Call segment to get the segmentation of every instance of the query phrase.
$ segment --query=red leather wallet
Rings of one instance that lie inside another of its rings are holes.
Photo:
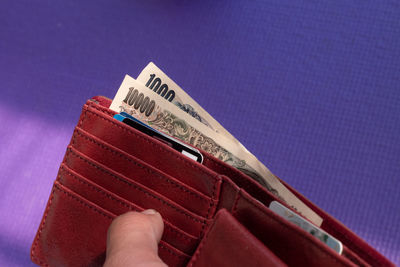
[[[343,254],[339,254],[297,226],[283,219],[267,208],[271,201],[281,201],[246,175],[204,152],[204,162],[200,164],[183,156],[166,145],[112,118],[116,113],[109,109],[112,100],[104,97],[94,97],[85,104],[62,163],[48,201],[46,209],[31,249],[31,260],[40,266],[101,266],[105,259],[107,230],[113,218],[130,210],[139,211],[152,208],[160,212],[164,220],[165,229],[159,245],[159,254],[162,260],[170,266],[360,266],[395,266],[351,231],[282,181],[296,196],[323,218],[322,228],[343,243]]]

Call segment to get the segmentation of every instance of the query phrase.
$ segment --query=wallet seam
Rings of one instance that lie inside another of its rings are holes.
[[[209,207],[207,213],[207,218],[210,218],[211,209],[214,205],[213,201],[210,201]],[[218,180],[217,181],[213,183],[212,200],[214,200],[216,191],[216,184]],[[201,229],[200,236],[201,238],[204,235],[206,224],[203,224]]]
[[[195,262],[196,263],[203,248],[205,244],[208,240],[212,228],[216,223],[216,219],[218,218],[214,218],[214,220],[212,224],[210,225],[209,230],[202,241],[201,242],[195,253],[192,258],[189,265],[187,266],[193,266]]]
[[[77,198],[56,184],[54,184],[54,188],[58,190],[64,194],[68,197],[75,200],[76,201],[82,205],[88,208],[105,217],[109,219],[113,220],[114,218],[106,214],[100,210],[95,207],[88,204]],[[161,248],[165,249],[167,252],[179,258],[185,258],[186,260],[186,256],[184,255],[179,255],[173,251],[169,248],[162,244],[159,244]]]
[[[159,247],[163,249],[168,253],[176,257],[181,258],[186,260],[191,258],[187,255],[188,256],[184,255],[179,255],[169,248],[164,245],[159,243],[159,245],[158,243]]]
[[[303,233],[300,231],[295,231],[291,228],[289,227],[285,224],[279,224],[283,227],[288,231],[293,232],[304,240],[305,240],[310,244],[322,252],[323,252],[324,255],[328,256],[334,260],[334,261],[343,266],[348,266],[348,265],[344,263],[329,253],[328,253],[320,246],[313,242],[314,240],[310,239],[312,238],[311,236],[307,236]],[[237,202],[232,212],[232,214],[236,214],[237,209],[238,201],[240,197],[247,201],[250,204],[255,208],[264,214],[268,216],[264,217],[269,220],[272,220],[277,222],[280,223],[278,219],[274,217],[269,215],[262,209],[257,205],[254,202],[254,201],[243,195],[242,194],[242,189],[238,198]]]
[[[122,206],[129,208],[130,210],[134,210],[132,205],[127,204],[122,201],[117,199],[103,190],[97,188],[83,180],[82,180],[78,177],[70,172],[66,167],[62,166],[61,165],[60,169],[64,170],[68,176],[70,176],[79,182],[79,183],[84,184],[89,187],[105,196],[110,199],[116,202]],[[167,226],[169,231],[173,232],[178,236],[191,242],[197,238],[190,239],[189,237],[185,236],[181,233],[174,229],[169,225],[165,225]],[[59,173],[58,177],[61,182],[62,178],[63,177]],[[166,220],[170,225],[171,223]],[[140,207],[143,211],[144,209]]]
[[[226,171],[230,173],[231,173],[236,170],[233,170],[231,169],[227,166],[226,166],[222,163],[218,161],[211,157],[207,157],[208,161],[212,163],[213,165],[218,166],[222,168]],[[245,182],[248,186],[249,184],[253,185],[253,183],[252,183],[247,179],[242,180],[245,181]],[[251,179],[253,178],[248,177]]]
[[[141,136],[135,133],[131,130],[123,127],[112,121],[108,118],[105,118],[89,110],[89,106],[101,112],[108,112],[108,110],[103,111],[97,107],[90,103],[86,104],[85,111],[79,123],[79,127],[81,127],[84,121],[88,117],[88,112],[92,114],[109,123],[113,124],[117,127],[124,131],[141,139],[150,145],[154,146],[158,149],[168,153],[185,164],[190,166],[196,169],[205,175],[213,180],[213,190],[211,198],[215,201],[215,197],[217,188],[216,184],[221,180],[209,174],[197,166],[181,158],[160,146],[155,143],[153,143]],[[214,205],[213,201],[210,201],[207,213],[207,218],[210,218],[210,214]],[[205,228],[205,221],[201,231],[200,236],[203,236]]]
[[[281,200],[278,196],[271,191],[266,188],[262,187],[256,183],[252,181],[255,180],[235,169],[230,169],[227,165],[226,167],[224,162],[220,162],[214,158],[208,157],[208,161],[214,165],[221,168],[230,174],[232,175],[230,175],[226,174],[227,177],[233,181],[231,177],[229,176],[233,175],[232,176],[236,177],[238,175],[245,177],[245,179],[240,179],[246,188],[243,188],[247,191],[248,187],[250,189],[258,195],[261,194],[265,194],[265,193],[270,197],[278,201]],[[236,184],[238,183],[234,182],[236,185],[242,188],[242,186]],[[239,174],[234,174],[235,171],[239,172],[237,173]]]
[[[123,180],[113,174],[110,174],[110,175],[124,183],[144,193],[144,194],[149,196],[159,201],[169,207],[182,214],[192,220],[199,223],[204,224],[205,220],[202,221],[196,218],[195,218],[174,206],[158,197],[133,184],[131,182]],[[109,150],[109,148],[105,147],[101,144],[97,143],[95,140],[89,139],[89,137],[84,136],[76,130],[73,136],[73,145],[75,144],[75,140],[76,136],[75,133],[82,136],[84,138],[91,142],[104,148],[105,149]],[[118,152],[110,150],[110,151],[115,154]],[[102,169],[101,169],[98,169],[104,172],[106,171]],[[130,159],[126,158],[130,163]],[[87,161],[84,159],[83,159],[83,160]]]
[[[343,249],[342,255],[346,257],[351,260],[351,261],[359,266],[363,267],[367,266],[365,264],[361,263],[359,259],[358,259],[349,252],[344,250]]]
[[[48,204],[46,208],[45,215],[44,213],[43,219],[36,237],[35,240],[34,244],[31,251],[31,258],[38,261],[40,265],[49,266],[48,264],[37,256],[35,255],[38,244],[43,230],[45,226],[48,214],[53,203],[55,189],[53,186]]]
[[[167,153],[172,155],[175,158],[181,161],[185,164],[196,169],[200,172],[214,180],[215,182],[218,181],[218,178],[208,173],[185,159],[182,158],[175,155],[161,146],[148,140],[134,132],[129,129],[125,128],[110,120],[110,118],[105,118],[89,110],[88,107],[90,107],[97,110],[101,112],[104,112],[92,104],[90,102],[85,109],[85,113],[84,117],[86,117],[88,112],[98,117],[103,120],[107,121],[109,123],[113,124],[117,127],[128,133],[136,136],[136,137],[141,139],[152,146],[156,147],[160,150]],[[83,124],[83,120],[82,118],[82,122]]]
[[[88,105],[93,102],[97,105],[98,107],[95,108],[98,110],[107,113],[112,116],[113,116],[118,113],[116,112],[111,110],[105,106],[101,105],[99,100],[103,101],[102,100],[104,99],[100,99],[103,98],[107,98],[103,96],[96,96],[91,99],[88,100]],[[111,99],[106,99],[110,101],[110,104],[109,102],[108,107],[111,103]],[[99,97],[101,98],[99,99],[95,99],[93,98],[97,98]],[[93,101],[98,101],[96,102]]]
[[[329,223],[324,226],[326,227],[327,225],[329,229],[334,232],[334,234],[337,238],[344,239],[348,242],[347,247],[353,251],[356,251],[358,256],[359,254],[362,259],[364,256],[368,262],[369,260],[372,262],[377,263],[377,266],[381,266],[385,265],[385,263],[379,259],[363,251],[358,245],[354,245],[350,238],[344,233],[335,229],[329,225]],[[361,257],[362,254],[363,257]]]
[[[159,145],[155,143],[153,143],[129,129],[123,127],[112,121],[108,118],[104,118],[97,114],[92,111],[89,110],[89,106],[101,112],[103,110],[101,110],[96,107],[92,105],[86,105],[88,106],[84,108],[85,110],[84,114],[81,119],[78,126],[82,129],[83,121],[88,117],[87,112],[91,113],[92,114],[109,123],[113,124],[117,127],[130,134],[142,139],[147,143],[158,148],[160,150],[167,152],[176,158],[182,161],[186,164],[197,169],[205,175],[213,180],[213,191],[211,195],[211,198],[216,201],[215,196],[216,184],[220,179],[217,178],[201,169],[197,166],[186,161],[176,155],[174,155],[169,151],[165,149]],[[191,192],[187,189],[178,184],[175,185],[179,187],[184,191],[187,190],[189,194],[194,194],[194,196],[200,198],[200,196],[196,195],[195,192]],[[170,181],[174,184],[176,182]],[[164,178],[168,179],[167,177]],[[113,152],[112,149],[111,152]]]
[[[83,205],[90,209],[107,218],[113,220],[114,218],[104,213],[100,210],[93,206],[91,206],[87,203],[86,203],[79,199],[74,196],[56,184],[55,183],[54,187],[67,196],[72,199],[73,199],[82,205]],[[181,258],[187,258],[183,255],[178,255],[175,253],[173,251],[162,244],[160,244],[160,247],[164,248],[166,250],[171,254]]]
[[[80,135],[84,138],[99,146],[100,146],[114,154],[116,154],[120,157],[126,160],[127,160],[138,167],[145,170],[148,173],[166,181],[171,184],[177,187],[181,190],[189,194],[190,195],[192,195],[202,201],[207,202],[209,202],[205,199],[194,192],[191,192],[187,189],[173,181],[169,179],[161,174],[159,174],[151,170],[145,166],[130,159],[123,155],[118,152],[106,147],[89,137],[87,137],[80,133],[77,133]],[[86,162],[86,159],[82,158],[78,155],[77,155],[72,151],[70,150],[72,153]],[[76,137],[74,136],[73,137],[72,144],[74,147]],[[88,164],[93,165],[92,163],[88,162]],[[97,166],[93,166],[97,168],[99,167]]]
[[[239,189],[239,193],[238,191],[235,197],[235,199],[232,209],[232,214],[234,214],[236,212],[238,203],[240,198],[241,197],[240,192],[242,189]]]

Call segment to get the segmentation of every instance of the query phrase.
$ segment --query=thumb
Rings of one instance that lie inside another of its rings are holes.
[[[104,267],[114,267],[125,266],[129,267],[146,266],[159,267],[166,266],[158,256],[158,242],[160,241],[163,231],[164,225],[160,214],[154,210],[146,210],[141,213],[137,212],[128,212],[114,219],[108,230],[106,259]]]

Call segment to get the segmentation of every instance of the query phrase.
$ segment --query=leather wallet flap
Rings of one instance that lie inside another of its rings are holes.
[[[221,209],[217,214],[213,223],[208,230],[188,265],[197,267],[206,266],[287,266],[256,238],[225,209]]]

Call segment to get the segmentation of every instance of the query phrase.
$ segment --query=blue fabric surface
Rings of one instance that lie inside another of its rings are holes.
[[[394,262],[400,265],[400,179],[400,7],[398,1],[247,1],[243,0],[229,1],[122,1],[59,1],[21,1],[3,0],[0,10],[0,211],[0,266],[30,266],[29,249],[40,221],[51,187],[83,103],[93,95],[104,95],[112,98],[126,73],[136,77],[149,61],[153,61],[171,77],[275,173],[345,224]]]

